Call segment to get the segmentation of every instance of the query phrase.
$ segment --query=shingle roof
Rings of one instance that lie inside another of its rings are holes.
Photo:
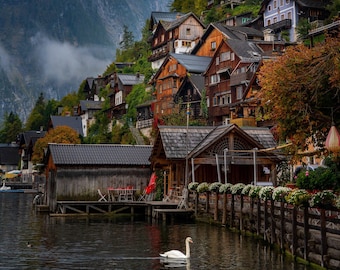
[[[185,54],[180,54],[170,53],[169,55],[174,58],[182,65],[186,68],[187,72],[198,73],[202,73],[205,71],[209,64],[212,58],[210,57]]]
[[[118,74],[118,77],[120,81],[121,81],[123,85],[134,85],[138,84],[143,83],[144,79],[144,75],[128,74]]]
[[[188,126],[188,137],[186,136],[187,132],[186,126],[159,126],[159,130],[160,134],[163,144],[165,153],[167,158],[171,159],[175,159],[177,158],[181,159],[185,158],[187,151],[190,152],[212,131],[212,127],[196,127]]]
[[[150,164],[149,158],[151,154],[152,146],[130,145],[99,144],[49,144],[48,147],[53,160],[54,164],[59,165],[112,165],[149,166]]]
[[[52,125],[54,128],[60,126],[66,126],[70,127],[76,131],[82,136],[83,136],[82,121],[81,117],[75,116],[51,116],[51,119]]]
[[[187,126],[159,126],[159,130],[166,156],[169,159],[182,159],[186,157],[186,153],[189,153],[189,156],[194,156],[204,150],[210,145],[232,130],[235,129],[245,133],[244,136],[249,136],[249,141],[253,141],[253,145],[258,147],[260,149],[269,148],[277,146],[273,136],[268,128],[244,127],[240,128],[235,125],[228,125],[226,126],[207,126],[203,127],[201,126],[197,127],[191,126],[188,127],[188,137],[186,136],[187,132]]]
[[[152,19],[154,24],[156,24],[160,21],[175,21],[178,16],[183,14],[176,12],[159,12],[153,11],[151,14],[151,19]]]
[[[255,44],[253,42],[241,40],[235,40],[229,39],[231,40],[226,40],[226,42],[232,49],[241,60],[241,61],[256,62],[260,61],[261,59],[262,52],[260,48]]]
[[[18,165],[19,159],[19,146],[15,144],[16,145],[10,144],[0,144],[0,164],[3,165]]]
[[[189,79],[194,87],[201,93],[201,92],[205,87],[204,81],[205,77],[203,75],[197,74],[191,74],[191,76],[189,76]]]

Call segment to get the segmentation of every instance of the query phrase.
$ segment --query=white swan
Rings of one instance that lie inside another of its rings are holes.
[[[186,250],[186,254],[183,254],[181,251],[177,250],[172,250],[165,252],[159,255],[162,257],[173,259],[185,259],[190,258],[190,244],[188,243],[193,243],[193,241],[191,237],[187,237],[185,240]]]

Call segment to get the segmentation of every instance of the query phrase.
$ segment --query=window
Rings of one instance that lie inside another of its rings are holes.
[[[277,17],[274,17],[273,22],[276,23],[277,21]]]
[[[277,7],[277,1],[274,1],[273,4],[273,8],[276,9]]]
[[[268,11],[271,11],[271,5],[268,5]]]
[[[234,61],[235,59],[235,55],[232,51],[231,56],[231,61]]]
[[[292,13],[290,12],[288,12],[288,16],[287,14],[288,19],[292,19]]]
[[[243,94],[243,87],[242,86],[238,86],[236,89],[236,99],[238,99],[238,100],[242,98]]]
[[[221,62],[225,61],[230,60],[230,53],[231,55],[230,50],[229,52],[225,52],[221,53]]]
[[[206,97],[206,101],[207,107],[210,107],[210,101],[209,97]]]
[[[170,31],[169,34],[169,39],[172,39],[172,31]]]
[[[281,20],[284,20],[284,14],[281,14]]]
[[[215,42],[211,42],[211,50],[215,50],[216,48],[216,42],[214,41]]]
[[[119,91],[119,92],[115,94],[115,106],[122,104],[122,91]]]
[[[216,65],[219,65],[220,60],[219,57],[216,57]]]
[[[218,74],[214,74],[210,76],[210,84],[215,84],[219,82],[220,80],[220,78]]]
[[[162,34],[161,37],[161,42],[164,42],[164,34]]]
[[[286,0],[286,4],[289,4],[290,2],[290,0]]]
[[[176,39],[175,44],[175,48],[179,47],[178,46],[178,41]]]
[[[267,20],[267,25],[271,25],[271,20]]]
[[[284,0],[280,0],[280,6],[283,6],[284,4]]]
[[[186,35],[191,35],[191,29],[190,28],[186,28]]]
[[[213,98],[213,106],[217,106],[217,98],[215,95]]]

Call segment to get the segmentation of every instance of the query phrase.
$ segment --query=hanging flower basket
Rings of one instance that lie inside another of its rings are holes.
[[[332,206],[335,205],[336,196],[333,192],[332,190],[323,190],[325,191],[320,191],[316,193],[311,195],[311,197],[309,201],[310,206],[313,207],[318,207],[326,209],[330,209],[334,207]]]
[[[242,191],[245,186],[245,184],[241,183],[240,183],[233,185],[231,188],[231,193],[235,195],[241,195]]]
[[[262,188],[259,192],[259,198],[261,198],[263,200],[270,200],[272,199],[272,195],[274,190],[274,187],[270,186],[266,186]]]
[[[231,193],[231,189],[232,185],[231,183],[225,183],[227,184],[222,184],[219,188],[219,193],[229,193],[229,194]]]
[[[196,191],[197,188],[199,184],[198,182],[192,182],[188,184],[188,189],[191,191]]]
[[[254,186],[254,185],[249,184],[245,186],[244,187],[241,193],[243,195],[249,196],[249,192],[251,191]]]
[[[292,190],[291,188],[287,187],[277,187],[273,190],[272,199],[276,201],[285,202],[285,198]]]
[[[311,198],[311,194],[305,190],[303,189],[294,189],[296,190],[292,190],[285,198],[287,202],[288,203],[298,207],[303,206],[307,207],[308,205],[309,207],[309,199]]]
[[[219,182],[213,182],[215,183],[211,183],[209,186],[209,191],[213,192],[217,192],[218,194],[219,190],[219,187],[220,189],[221,183]]]
[[[261,186],[253,186],[249,192],[249,196],[252,198],[259,198],[259,193],[262,188]]]
[[[201,183],[197,186],[196,192],[197,191],[199,193],[203,193],[209,191],[209,184],[207,182],[203,182]]]

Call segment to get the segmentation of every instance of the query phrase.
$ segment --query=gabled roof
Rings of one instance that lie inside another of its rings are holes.
[[[233,40],[229,39],[231,40],[226,40],[226,42],[236,55],[244,62],[257,62],[261,60],[261,58],[263,51],[254,43],[250,41],[238,40]]]
[[[178,62],[179,63],[186,68],[187,72],[196,73],[203,73],[206,69],[210,63],[212,57],[200,56],[186,54],[182,54],[170,53],[169,56],[175,58]]]
[[[172,21],[176,20],[178,16],[183,15],[182,13],[176,12],[162,12],[154,11],[150,13],[152,14],[151,15],[150,22],[151,27],[154,25],[158,24],[161,21]]]
[[[190,127],[182,126],[159,126],[159,134],[156,139],[157,140],[161,139],[163,148],[167,159],[184,159],[187,152],[189,158],[197,156],[214,143],[230,132],[235,132],[239,134],[253,147],[257,147],[259,149],[264,149],[277,146],[276,142],[269,129],[265,128],[249,127],[243,127],[241,128],[233,124],[234,125],[214,126],[188,126]],[[188,136],[186,135],[188,130]]]
[[[17,166],[19,162],[19,146],[16,144],[0,144],[0,165],[15,165]]]
[[[31,141],[31,140],[35,138],[35,142],[38,138],[41,138],[45,136],[46,132],[47,131],[24,131],[24,132],[20,134],[20,140],[19,144],[20,146],[25,145],[26,147],[27,148]]]
[[[136,145],[126,145],[104,144],[48,144],[48,150],[53,160],[54,164],[59,165],[99,165],[142,166],[149,166],[150,162],[149,160],[152,148],[152,146]]]
[[[185,96],[187,93],[187,89],[188,85],[187,83],[191,84],[193,87],[198,93],[201,98],[202,92],[202,91],[205,87],[204,82],[205,77],[203,75],[199,74],[192,74],[189,76],[185,77],[185,81],[181,84],[179,89],[176,94],[176,96],[180,96],[183,92]]]
[[[192,12],[190,12],[184,15],[179,17],[172,21],[164,21],[166,22],[161,21],[162,24],[165,30],[168,31],[175,28],[179,26],[186,20],[190,17],[192,16],[193,17],[200,23],[203,28],[205,28],[205,27],[198,17]]]
[[[67,126],[75,130],[79,135],[84,136],[83,131],[82,125],[82,121],[81,117],[77,116],[51,116],[51,123],[53,128],[60,126]]]
[[[198,43],[193,49],[191,53],[192,54],[196,54],[200,47],[204,44],[205,40],[209,37],[210,33],[215,29],[221,33],[227,40],[247,40],[249,36],[250,37],[258,37],[262,39],[263,37],[263,32],[256,29],[250,27],[234,26],[228,26],[218,22],[216,23],[210,23],[205,32]]]
[[[144,82],[144,75],[138,74],[117,74],[118,78],[124,86],[125,85],[134,85],[139,84]]]
[[[103,102],[101,101],[85,100],[80,100],[80,107],[82,111],[93,110],[100,110],[102,107]]]

